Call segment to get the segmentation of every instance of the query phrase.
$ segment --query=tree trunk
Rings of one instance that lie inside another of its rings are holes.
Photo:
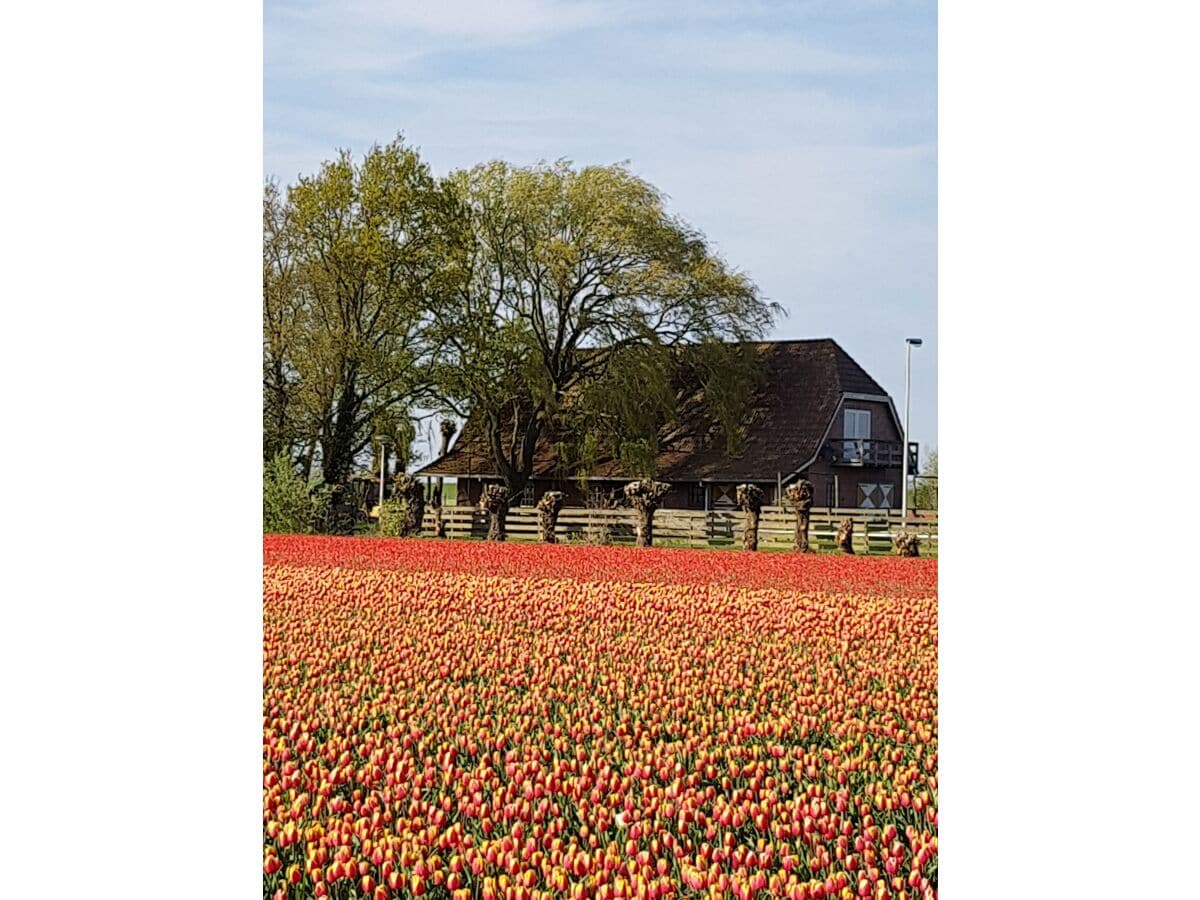
[[[273,424],[273,432],[264,434],[264,461],[269,462],[280,450],[289,449],[292,442],[286,438],[288,411],[287,412],[288,385],[284,371],[282,358],[277,357],[272,361],[271,382],[267,390],[273,397],[271,402],[274,408]]]
[[[405,515],[405,536],[419,535],[423,527],[424,505],[424,486],[418,483],[406,504]]]
[[[637,518],[635,525],[636,547],[650,547],[653,543],[653,516],[670,487],[668,484],[644,480],[629,483],[625,486],[624,492],[627,502],[636,510]]]
[[[895,537],[894,542],[898,555],[906,557],[919,557],[919,536],[915,533],[905,531],[900,533]]]
[[[329,512],[329,533],[337,535],[348,535],[353,534],[358,509],[352,488],[347,484],[334,484],[331,489]]]
[[[350,473],[350,463],[349,440],[343,440],[336,434],[327,441],[323,441],[322,454],[323,461],[322,468],[323,483],[331,487],[345,483]]]
[[[637,518],[635,523],[636,547],[651,547],[653,543],[653,516],[656,509],[643,505],[635,507]]]
[[[507,491],[507,496],[511,502],[514,502],[524,494],[525,487],[529,483],[531,479],[529,475],[520,473],[514,473],[503,479],[503,484]]]
[[[404,499],[405,505],[404,517],[401,529],[401,536],[405,537],[420,534],[423,526],[424,506],[425,506],[424,485],[417,477],[407,474],[402,474],[395,480],[395,492]]]
[[[415,478],[407,473],[399,473],[394,476],[393,483],[392,498],[403,501],[403,513],[398,531],[399,536],[406,537],[413,532],[412,511]],[[417,501],[423,505],[423,496]],[[419,491],[419,484],[415,488]]]
[[[739,507],[745,512],[745,518],[743,532],[743,548],[748,551],[756,551],[758,547],[758,531],[760,514],[764,499],[764,494],[761,488],[752,484],[742,484],[737,487],[736,496]]]
[[[488,485],[483,488],[479,506],[489,514],[489,528],[487,540],[501,542],[506,539],[506,521],[509,493],[506,487],[498,485]]]
[[[837,532],[837,545],[842,552],[852,555],[855,553],[853,546],[853,530],[854,524],[852,519],[846,519],[842,523]]]
[[[751,508],[746,510],[746,516],[743,528],[743,548],[748,551],[757,551],[758,545],[759,510]]]
[[[300,465],[302,477],[306,484],[311,480],[312,469],[314,461],[316,448],[316,438],[310,438],[301,460]]]
[[[539,537],[542,542],[551,544],[556,543],[555,529],[558,517],[564,502],[564,496],[562,492],[554,491],[547,491],[539,501],[537,505],[539,516]]]
[[[338,401],[332,432],[327,441],[323,441],[323,473],[325,485],[343,484],[349,478],[353,462],[354,426],[359,410],[359,405],[354,378],[350,377]]]
[[[793,505],[796,517],[795,522],[794,548],[796,552],[806,553],[810,551],[808,536],[810,513],[813,502],[813,490],[812,483],[805,479],[801,479],[788,487],[784,494],[785,499]]]
[[[525,419],[523,427],[502,426],[502,419],[498,412],[489,413],[487,417],[487,434],[490,456],[498,474],[508,492],[508,498],[512,500],[520,496],[532,476],[534,458],[538,440],[542,432],[542,421],[543,403],[538,403]],[[506,439],[510,453],[505,453]],[[513,413],[520,416],[521,410]]]
[[[506,503],[491,511],[491,518],[489,525],[488,540],[498,542],[502,542],[506,541],[506,520],[508,507]]]

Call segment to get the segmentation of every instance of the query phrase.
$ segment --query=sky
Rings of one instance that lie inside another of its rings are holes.
[[[358,155],[401,134],[438,176],[496,158],[520,165],[565,158],[578,165],[624,163],[668,196],[670,211],[702,231],[716,250],[787,312],[767,336],[776,339],[833,337],[889,392],[904,417],[905,337],[925,339],[912,354],[910,433],[925,452],[937,446],[937,52],[936,3],[859,0],[820,2],[621,2],[617,0],[443,0],[434,3],[364,0],[266,0],[264,7],[264,176],[288,185],[345,147]]]

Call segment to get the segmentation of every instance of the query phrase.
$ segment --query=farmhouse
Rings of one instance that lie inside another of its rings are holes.
[[[902,471],[902,428],[893,402],[885,390],[832,339],[760,342],[754,345],[763,362],[763,380],[748,406],[740,428],[740,452],[732,458],[725,453],[725,442],[695,397],[684,397],[678,423],[661,436],[655,478],[672,486],[663,506],[684,509],[734,508],[737,484],[758,483],[771,504],[778,504],[781,491],[803,476],[813,483],[815,506],[883,508],[899,507]],[[584,488],[576,473],[565,469],[553,443],[543,440],[536,450],[532,477],[517,505],[533,506],[546,490],[563,491],[568,507],[593,502],[631,480],[615,459],[601,457],[591,469]],[[485,435],[477,423],[469,419],[446,455],[417,470],[416,475],[457,478],[459,504],[477,504],[484,484],[500,483],[489,457]]]

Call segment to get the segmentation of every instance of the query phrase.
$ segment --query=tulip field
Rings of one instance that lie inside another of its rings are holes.
[[[264,539],[263,898],[652,898],[656,897],[925,898],[938,896],[937,561],[922,559],[267,535]]]

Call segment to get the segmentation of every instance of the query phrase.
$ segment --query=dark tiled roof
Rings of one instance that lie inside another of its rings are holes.
[[[886,395],[886,391],[831,338],[758,343],[754,346],[763,358],[763,383],[750,404],[741,426],[742,451],[735,459],[726,458],[724,438],[702,439],[712,429],[696,391],[682,401],[678,427],[660,437],[663,448],[658,457],[656,478],[669,482],[697,481],[702,479],[774,481],[779,473],[786,477],[814,458],[843,393]],[[417,471],[420,475],[495,476],[483,430],[475,420],[469,420],[447,455]],[[533,472],[536,478],[570,477],[571,473],[562,469],[552,440],[541,440],[536,451]],[[591,474],[591,478],[624,478],[617,460],[599,459]]]

